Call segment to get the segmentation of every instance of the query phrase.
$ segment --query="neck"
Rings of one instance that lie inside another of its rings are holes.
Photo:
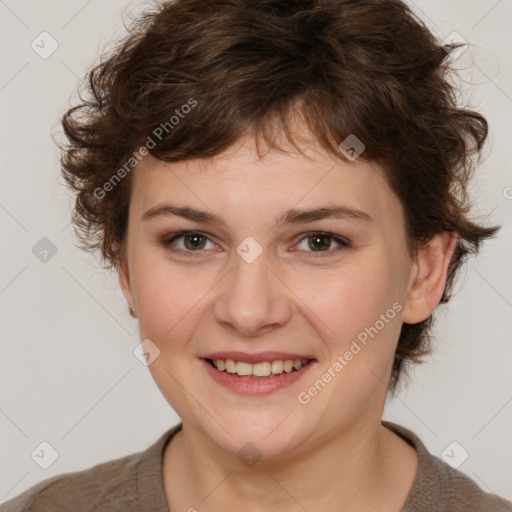
[[[164,485],[171,511],[178,510],[197,510],[212,512],[243,510],[253,512],[267,511],[278,507],[284,510],[305,510],[309,512],[331,510],[355,511],[366,510],[399,511],[406,499],[413,482],[417,463],[415,450],[404,441],[380,424],[379,420],[371,423],[355,423],[342,431],[325,437],[301,452],[274,460],[259,459],[252,467],[243,466],[236,455],[226,453],[213,444],[199,432],[186,426],[176,435],[168,446],[164,455]]]

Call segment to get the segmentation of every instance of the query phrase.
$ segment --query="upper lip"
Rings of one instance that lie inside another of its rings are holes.
[[[227,359],[254,364],[261,362],[280,360],[299,360],[306,359],[310,360],[315,358],[302,354],[278,352],[273,351],[254,353],[248,353],[237,351],[223,351],[219,352],[211,353],[201,356],[205,359],[221,359],[225,360]]]

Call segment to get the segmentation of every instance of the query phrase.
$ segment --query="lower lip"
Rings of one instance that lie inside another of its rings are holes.
[[[213,367],[207,359],[202,359],[201,361],[209,375],[219,384],[235,392],[246,395],[266,395],[279,390],[286,388],[306,374],[314,362],[313,360],[309,362],[299,370],[281,374],[270,378],[250,378],[240,377],[235,374],[230,374],[224,371],[220,371]]]

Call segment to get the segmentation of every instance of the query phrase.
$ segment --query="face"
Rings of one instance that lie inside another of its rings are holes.
[[[128,303],[137,310],[141,340],[149,339],[161,352],[149,368],[159,388],[186,426],[217,446],[234,454],[249,440],[270,458],[303,451],[347,429],[380,419],[401,324],[416,267],[407,249],[402,207],[378,167],[358,160],[348,163],[312,146],[306,153],[269,151],[259,159],[252,138],[245,138],[217,158],[167,164],[148,155],[134,171],[127,243],[127,267],[120,272],[120,283]],[[224,222],[197,215],[181,216],[164,206],[200,210]],[[325,216],[326,210],[302,217],[298,212],[338,207],[338,215]],[[297,363],[292,372],[287,359]]]

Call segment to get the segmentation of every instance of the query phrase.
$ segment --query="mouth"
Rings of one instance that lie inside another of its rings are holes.
[[[252,363],[230,359],[222,359],[218,358],[214,359],[208,358],[204,359],[216,370],[237,377],[244,379],[272,379],[280,376],[284,374],[289,374],[301,371],[305,367],[311,364],[315,360],[306,358],[298,359],[277,359]]]

